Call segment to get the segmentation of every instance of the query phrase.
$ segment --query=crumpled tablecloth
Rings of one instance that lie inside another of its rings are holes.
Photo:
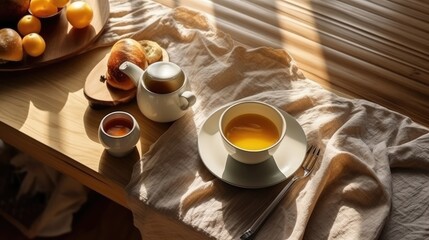
[[[240,99],[259,100],[275,105],[295,117],[305,131],[309,143],[322,147],[320,163],[308,179],[298,183],[281,202],[257,235],[257,239],[372,239],[380,237],[384,239],[421,239],[429,236],[429,184],[429,129],[413,122],[407,117],[373,103],[364,100],[343,98],[325,90],[319,85],[304,76],[296,63],[286,50],[265,47],[251,48],[238,44],[229,36],[217,30],[212,22],[202,14],[185,7],[171,9],[150,1],[132,1],[110,0],[111,15],[105,31],[93,47],[107,46],[122,38],[149,39],[156,41],[169,52],[170,60],[183,68],[198,99],[192,110],[182,118],[173,123],[135,166],[131,180],[127,188],[136,226],[144,232],[138,217],[145,214],[140,206],[147,205],[158,210],[170,218],[178,220],[210,237],[220,239],[237,239],[252,223],[286,183],[262,189],[243,189],[226,184],[210,173],[200,159],[197,147],[197,134],[206,118],[216,109],[225,104]]]

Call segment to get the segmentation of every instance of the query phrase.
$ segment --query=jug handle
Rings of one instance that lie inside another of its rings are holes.
[[[183,110],[185,110],[194,105],[196,101],[196,97],[193,93],[189,91],[186,91],[180,94],[180,100],[181,104],[180,108]]]

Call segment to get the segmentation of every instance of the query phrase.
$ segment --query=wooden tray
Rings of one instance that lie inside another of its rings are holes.
[[[58,15],[54,17],[46,19],[41,19],[42,23],[42,29],[41,34],[46,43],[46,49],[43,55],[35,58],[30,56],[25,55],[23,60],[19,62],[11,62],[0,64],[0,71],[13,71],[30,69],[53,63],[78,54],[95,41],[102,31],[108,19],[110,10],[108,0],[85,0],[90,4],[93,9],[93,19],[90,26],[83,29],[75,29],[69,24],[66,18],[66,13],[65,9]]]
[[[105,76],[107,71],[107,64],[110,54],[111,53],[107,53],[105,57],[96,65],[88,75],[85,82],[84,89],[84,94],[88,101],[91,107],[114,106],[121,104],[126,103],[130,101],[135,98],[136,92],[136,88],[127,91],[113,88],[108,85],[102,76]],[[165,49],[162,49],[162,59],[159,61],[169,61],[169,56]]]

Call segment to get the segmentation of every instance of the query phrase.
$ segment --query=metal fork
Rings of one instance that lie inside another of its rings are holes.
[[[284,197],[290,188],[296,181],[309,176],[318,158],[320,153],[320,148],[313,146],[309,146],[311,147],[307,150],[306,157],[302,165],[303,171],[295,174],[291,181],[285,186],[271,203],[265,210],[256,220],[249,229],[244,232],[239,238],[242,240],[252,239],[254,235],[268,216],[278,204]]]

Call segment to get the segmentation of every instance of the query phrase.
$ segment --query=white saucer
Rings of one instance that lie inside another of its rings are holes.
[[[224,106],[212,113],[205,121],[198,135],[198,148],[201,159],[210,172],[225,182],[232,185],[244,188],[260,188],[272,186],[285,180],[294,174],[300,167],[305,157],[307,148],[307,142],[305,133],[299,123],[291,116],[287,113],[281,110],[286,120],[287,125],[286,136],[272,158],[261,163],[252,165],[239,162],[230,157],[223,145],[219,131],[218,122],[221,115],[226,106]]]

